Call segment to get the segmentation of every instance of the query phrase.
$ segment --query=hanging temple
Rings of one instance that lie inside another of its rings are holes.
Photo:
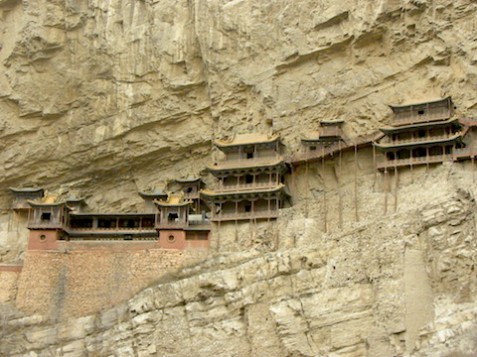
[[[477,120],[455,117],[453,100],[448,97],[435,101],[390,107],[393,113],[391,125],[380,129],[378,133],[353,139],[346,136],[343,131],[344,120],[322,120],[317,131],[301,141],[301,149],[299,153],[286,157],[282,155],[283,145],[279,135],[245,134],[235,136],[228,140],[217,140],[214,146],[224,154],[224,159],[206,168],[218,180],[215,188],[206,188],[200,177],[179,179],[174,182],[179,189],[174,192],[154,191],[138,192],[144,201],[144,212],[132,213],[92,213],[85,210],[86,204],[84,199],[75,197],[61,198],[48,194],[41,188],[9,188],[13,196],[12,211],[27,219],[29,232],[28,250],[55,250],[71,241],[119,240],[130,241],[156,241],[159,247],[165,249],[209,249],[211,239],[211,228],[241,222],[273,221],[278,218],[280,209],[292,204],[285,177],[286,173],[293,180],[294,171],[298,166],[323,162],[346,151],[354,152],[356,159],[359,150],[372,147],[374,168],[386,177],[401,168],[442,163],[446,161],[474,160],[476,151],[474,147]]]

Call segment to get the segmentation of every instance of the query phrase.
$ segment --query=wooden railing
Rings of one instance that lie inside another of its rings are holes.
[[[29,221],[27,227],[27,228],[32,229],[43,229],[41,228],[48,229],[61,229],[65,227],[64,223],[58,220],[53,220],[55,221]]]
[[[85,232],[94,232],[92,233],[101,232],[137,232],[150,231],[155,229],[154,225],[148,227],[74,227],[68,228],[69,233],[70,232],[76,232],[80,233]]]
[[[454,155],[450,154],[445,154],[443,155],[435,155],[429,156],[417,157],[402,159],[388,160],[384,158],[378,160],[376,165],[378,169],[382,169],[389,168],[407,166],[414,166],[426,164],[437,163],[447,161],[451,161],[454,159]]]
[[[235,159],[229,159],[222,161],[214,163],[212,168],[223,169],[228,169],[246,167],[250,167],[261,166],[275,163],[283,157],[276,155],[261,157],[246,159],[247,158]]]
[[[261,183],[244,184],[232,185],[228,185],[222,186],[216,189],[215,192],[220,193],[236,192],[249,191],[258,190],[256,189],[272,188],[276,187],[277,184],[274,182],[265,182]]]
[[[164,221],[166,222],[156,222],[156,226],[155,227],[159,229],[177,228],[181,228],[187,226],[187,225],[185,222],[181,221],[174,222],[168,221]]]
[[[456,137],[461,134],[458,132],[450,135],[449,134],[434,136],[428,136],[416,138],[401,139],[391,140],[384,142],[382,144],[397,145],[409,143],[417,143],[426,142],[437,141],[448,140],[452,139]]]
[[[420,115],[414,115],[409,112],[409,115],[403,114],[400,115],[404,118],[395,117],[391,123],[396,126],[400,126],[408,124],[412,124],[423,123],[431,121],[448,119],[451,115],[450,111],[446,109],[442,111],[424,114]]]

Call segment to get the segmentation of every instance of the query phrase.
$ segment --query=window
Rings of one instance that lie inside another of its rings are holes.
[[[423,130],[418,130],[418,131],[417,133],[419,138],[422,138],[426,136],[426,132]]]
[[[245,157],[248,159],[253,159],[254,157],[254,148],[246,148],[245,150],[244,148]]]
[[[423,110],[419,110],[418,113],[418,115],[424,115],[425,113],[425,111]]]
[[[192,193],[193,189],[192,187],[187,187],[186,192],[187,193]]]
[[[245,176],[245,181],[248,185],[249,184],[253,183],[253,175],[248,174],[248,175]]]
[[[310,151],[316,151],[317,147],[315,146],[310,146]]]
[[[177,221],[179,217],[177,213],[169,213],[168,216],[168,222],[175,222]]]
[[[251,205],[252,204],[248,203],[244,205],[244,211],[247,212],[251,212]]]
[[[41,215],[41,221],[50,221],[51,219],[51,212],[43,212]]]

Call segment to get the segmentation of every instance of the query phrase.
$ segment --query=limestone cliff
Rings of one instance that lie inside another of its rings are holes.
[[[137,190],[165,184],[169,179],[195,174],[211,182],[202,169],[214,157],[211,142],[216,138],[249,131],[280,132],[289,154],[299,150],[299,139],[317,126],[319,119],[343,118],[348,137],[373,132],[390,118],[389,104],[452,95],[459,116],[476,116],[475,86],[477,70],[477,4],[471,0],[350,0],[346,1],[156,0],[0,0],[0,125],[2,174],[0,178],[0,260],[8,262],[22,258],[27,234],[9,213],[9,186],[36,185],[51,190],[85,196],[91,210],[134,212],[141,206]],[[217,255],[198,266],[185,269],[174,281],[156,283],[128,302],[104,312],[54,324],[47,316],[26,316],[6,305],[1,307],[0,354],[7,356],[182,356],[392,356],[396,355],[439,356],[476,353],[475,192],[473,165],[457,164],[408,172],[386,186],[373,169],[369,153],[360,154],[357,166],[351,156],[323,167],[299,168],[288,183],[293,195],[293,207],[283,211],[275,229],[258,227],[253,239],[275,251],[264,254],[244,238],[249,226],[223,232],[224,250],[247,252]]]

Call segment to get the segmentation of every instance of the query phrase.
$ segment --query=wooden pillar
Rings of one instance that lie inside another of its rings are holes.
[[[427,171],[429,168],[429,162],[430,158],[429,153],[429,147],[426,147],[426,161]]]
[[[235,204],[235,225],[234,223],[235,231],[235,242],[238,242],[238,202],[236,199]]]
[[[219,202],[219,214],[218,221],[217,238],[217,251],[221,250],[220,249],[220,232],[222,216],[223,212],[222,211],[222,202]]]
[[[341,182],[342,166],[342,160],[341,143],[341,139],[339,142],[339,166],[337,178],[338,178],[338,192],[339,212],[339,228],[343,228],[343,217],[342,212],[343,208],[342,203]]]
[[[398,172],[397,167],[395,164],[394,169],[395,186],[394,193],[394,212],[397,212],[398,198],[399,177],[398,174]]]
[[[387,213],[387,194],[388,178],[388,174],[387,167],[385,167],[384,172],[384,179],[383,177],[384,183],[384,215],[388,214]]]
[[[377,168],[376,153],[376,149],[374,144],[374,142],[372,146],[373,154],[373,158],[374,174],[373,191],[374,192],[375,190],[377,174]],[[396,157],[395,158],[396,160]]]
[[[474,161],[475,161],[473,149],[473,141],[471,141],[470,148],[471,165],[472,175],[472,182],[475,183],[475,170]]]
[[[324,146],[322,146],[322,170],[323,190],[323,209],[324,227],[324,231],[326,234],[327,230],[327,211],[326,194],[325,175],[325,163]]]
[[[305,217],[308,218],[308,208],[309,192],[309,165],[307,160],[305,163],[305,192],[306,190],[305,197]]]
[[[250,220],[254,220],[253,219],[255,215],[255,209],[254,200],[252,199],[250,200],[251,204],[250,216]]]
[[[270,221],[271,211],[270,197],[267,197],[267,222],[269,222]]]
[[[291,187],[292,193],[295,189],[295,179],[294,166],[292,162],[290,168],[291,183]],[[276,180],[278,180],[278,170],[276,173]]]
[[[358,172],[359,168],[358,163],[358,153],[357,146],[355,143],[354,148],[355,168],[354,178],[355,183],[354,187],[355,199],[355,219],[358,223],[359,220],[358,209]]]

